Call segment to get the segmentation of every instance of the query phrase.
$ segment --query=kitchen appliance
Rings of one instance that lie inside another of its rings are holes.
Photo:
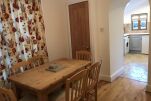
[[[133,53],[141,53],[142,49],[142,36],[140,35],[130,35],[130,41],[129,39],[130,43],[130,44],[129,48],[130,46],[130,52]]]
[[[124,36],[124,54],[125,56],[128,52],[129,54],[129,36]]]

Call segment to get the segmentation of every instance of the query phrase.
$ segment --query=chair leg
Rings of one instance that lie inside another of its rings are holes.
[[[97,92],[98,94],[97,85],[95,88],[95,101],[97,101]]]

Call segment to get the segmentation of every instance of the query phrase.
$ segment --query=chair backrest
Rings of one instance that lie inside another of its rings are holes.
[[[32,67],[36,67],[40,65],[44,64],[44,60],[42,56],[43,55],[37,55],[39,56],[35,56],[33,57],[28,60],[30,63]]]
[[[12,90],[3,88],[0,88],[0,101],[17,101],[17,97],[16,99],[15,95]]]
[[[12,66],[11,71],[11,75],[14,75],[25,71],[26,70],[30,69],[31,67],[30,68],[30,63],[27,61],[23,61],[21,62],[20,62]]]
[[[101,62],[97,62],[93,64],[89,67],[87,67],[88,69],[88,73],[87,86],[87,90],[92,89],[96,86],[97,86],[99,77],[100,70],[102,62],[101,60]]]
[[[72,77],[67,79],[66,84],[66,101],[80,101],[81,98],[84,97],[85,93],[86,82],[87,78],[87,69],[85,69],[83,70],[72,76]]]
[[[76,59],[81,60],[86,60],[91,61],[91,52],[86,50],[79,50],[81,51],[76,51]]]

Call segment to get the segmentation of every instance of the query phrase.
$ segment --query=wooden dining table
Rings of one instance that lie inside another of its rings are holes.
[[[80,60],[66,59],[60,59],[50,62],[46,63],[37,67],[26,71],[22,73],[16,74],[18,75],[14,75],[10,77],[9,78],[9,79],[14,86],[17,94],[18,96],[19,91],[26,91],[36,95],[38,97],[38,101],[48,101],[48,94],[49,94],[55,90],[58,87],[66,83],[67,78],[71,77],[72,75],[81,70],[85,68],[91,64],[91,62],[89,61]],[[64,68],[56,72],[49,71],[47,70],[48,68],[51,64],[58,64],[62,66]]]

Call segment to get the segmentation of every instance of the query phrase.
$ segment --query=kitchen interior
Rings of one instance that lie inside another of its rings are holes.
[[[149,41],[150,15],[150,8],[149,1],[147,0],[131,0],[128,4],[125,9],[124,18],[124,33],[123,37],[124,41],[124,59],[125,57],[124,71],[123,76],[128,78],[133,79],[138,81],[147,82],[148,67],[148,63],[149,45]]]

